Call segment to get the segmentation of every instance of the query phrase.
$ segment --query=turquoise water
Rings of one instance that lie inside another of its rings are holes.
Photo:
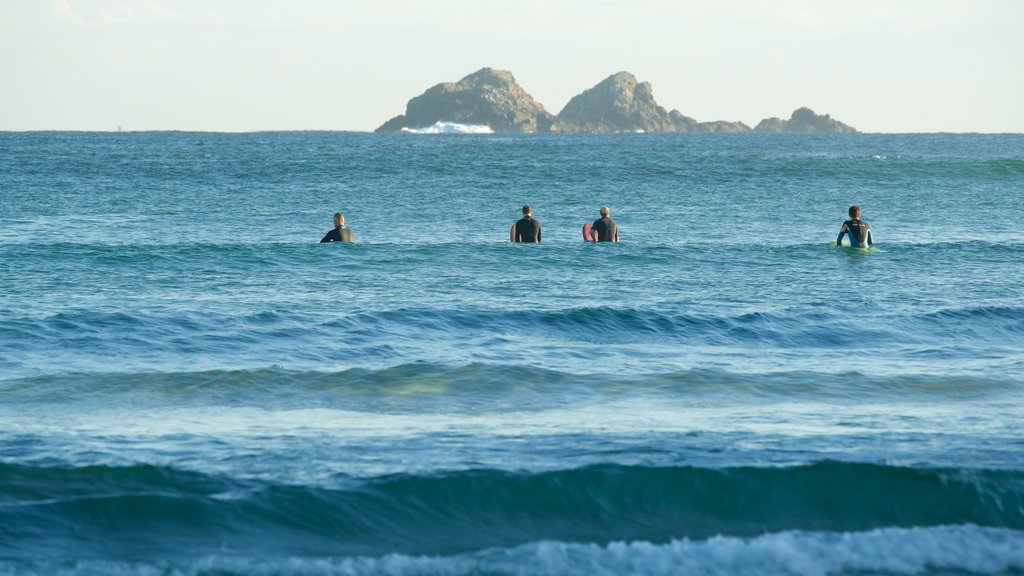
[[[124,574],[1024,574],[1024,236],[1017,217],[1024,191],[1024,135],[385,135],[342,133],[57,133],[0,133],[0,573]],[[860,203],[878,244],[868,253],[829,247],[852,202]],[[607,204],[620,227],[620,244],[584,244],[579,229]],[[541,245],[510,245],[507,230],[527,202],[545,229]],[[345,210],[358,244],[319,245],[336,210]]]

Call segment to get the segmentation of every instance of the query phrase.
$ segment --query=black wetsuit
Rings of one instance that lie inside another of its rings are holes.
[[[873,243],[871,236],[870,227],[868,223],[859,219],[852,219],[844,222],[842,226],[836,241],[837,246],[842,244],[843,235],[849,234],[852,247],[863,248],[869,247]]]
[[[331,242],[355,242],[355,237],[354,232],[349,228],[343,225],[330,230],[322,239],[320,243]]]
[[[614,242],[617,237],[617,223],[609,217],[604,217],[597,220],[592,224],[592,230],[597,232],[597,242]]]
[[[516,222],[515,227],[515,234],[514,241],[519,242],[534,243],[541,242],[541,226],[540,222],[535,220],[530,216],[526,216]]]

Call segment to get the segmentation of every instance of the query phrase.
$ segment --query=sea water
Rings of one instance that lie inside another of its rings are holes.
[[[572,135],[287,133],[0,133],[0,574],[1023,574],[1024,565],[1024,135],[882,135],[658,134]],[[877,244],[869,253],[830,247],[852,203],[860,203]],[[606,204],[619,223],[621,244],[585,244],[579,230]],[[540,245],[509,244],[508,229],[528,202],[544,229]],[[318,244],[339,209],[357,236],[356,244]]]

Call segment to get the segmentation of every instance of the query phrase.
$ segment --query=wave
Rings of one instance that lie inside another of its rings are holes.
[[[814,155],[781,153],[766,155],[755,161],[745,158],[735,159],[734,168],[750,173],[747,177],[769,176],[773,174],[784,174],[788,181],[815,180],[825,177],[836,178],[848,178],[852,181],[861,182],[884,177],[894,181],[915,181],[924,178],[940,181],[971,182],[980,181],[1012,181],[1024,175],[1024,160],[1013,157],[980,157],[920,156],[867,154],[846,155],[824,154]]]
[[[745,374],[717,369],[695,369],[644,374],[578,373],[526,366],[495,363],[474,363],[453,366],[425,363],[407,363],[384,368],[352,368],[335,371],[294,370],[281,367],[229,370],[62,373],[0,380],[0,398],[9,406],[20,404],[59,404],[66,408],[74,403],[102,402],[110,407],[122,404],[163,406],[167,404],[261,406],[273,409],[320,407],[391,413],[454,413],[505,410],[510,406],[522,412],[624,397],[679,399],[714,397],[717,402],[762,402],[770,399],[796,401],[891,400],[908,403],[925,399],[968,400],[1021,389],[1019,379],[986,376],[911,374],[874,377],[857,372],[830,373],[793,371]]]
[[[207,367],[254,367],[271,363],[303,368],[338,366],[340,358],[349,366],[383,366],[414,362],[461,364],[482,361],[545,365],[560,369],[585,366],[587,360],[599,358],[603,346],[622,347],[639,366],[651,366],[656,370],[678,365],[681,350],[698,352],[713,347],[817,354],[870,348],[873,358],[889,351],[900,360],[924,350],[937,359],[970,361],[995,354],[1011,364],[1016,357],[1008,345],[1024,336],[1024,307],[979,305],[889,314],[866,323],[845,307],[808,305],[763,312],[710,313],[691,310],[684,304],[645,308],[583,307],[548,310],[499,310],[480,308],[398,309],[357,312],[326,319],[319,314],[281,310],[257,312],[244,315],[206,312],[67,311],[47,316],[24,316],[8,310],[0,317],[0,367],[11,376],[51,372],[53,355],[60,354],[64,372],[103,372],[108,357],[121,357],[123,371],[163,370],[176,371],[199,356],[216,360]]]
[[[418,128],[402,128],[401,132],[416,134],[489,134],[493,133],[493,129],[485,125],[481,125],[463,124],[451,122],[439,121],[428,127]]]
[[[931,469],[829,461],[782,468],[738,467],[734,468],[650,467],[606,465],[530,474],[485,470],[473,470],[426,475],[401,474],[365,479],[338,477],[333,487],[310,487],[231,478],[150,466],[57,468],[0,463],[0,558],[40,558],[67,549],[56,557],[89,558],[98,547],[119,557],[169,558],[184,550],[190,557],[230,550],[292,556],[377,556],[389,553],[447,555],[526,545],[539,540],[607,545],[621,541],[640,541],[663,545],[680,539],[756,538],[765,534],[794,531],[820,533],[861,532],[882,529],[972,525],[1016,531],[1024,530],[1024,472],[1001,470]]]
[[[753,574],[769,576],[804,576],[886,574],[946,575],[951,574],[1018,574],[1024,571],[1024,550],[1019,545],[1024,532],[967,525],[920,528],[885,528],[861,532],[813,533],[796,531],[767,534],[751,538],[716,537],[705,540],[678,539],[662,544],[639,541],[596,544],[543,541],[510,548],[494,548],[452,556],[391,554],[381,556],[257,558],[222,553],[189,560],[124,562],[105,560],[86,560],[16,564],[0,562],[0,570],[13,575],[45,573],[66,576],[140,574],[172,574],[184,576],[215,575],[391,576],[534,575],[541,576],[642,574],[652,576],[686,574]]]
[[[1012,180],[1019,179],[1024,173],[1024,161],[1018,158],[1007,157],[1003,158],[990,158],[982,160],[967,161],[963,160],[953,161],[948,159],[934,160],[923,160],[905,161],[896,163],[901,172],[908,172],[912,174],[927,174],[937,177],[960,181],[983,180]]]
[[[305,334],[318,337],[334,332],[357,338],[381,330],[390,334],[411,330],[417,340],[436,331],[448,338],[453,334],[467,333],[548,335],[562,339],[592,340],[603,343],[672,339],[683,342],[704,339],[710,344],[766,342],[784,346],[831,346],[853,344],[871,336],[873,342],[904,341],[908,335],[922,337],[941,329],[960,330],[966,325],[976,325],[978,338],[1003,337],[1009,334],[1024,335],[1024,307],[983,305],[934,310],[892,317],[890,326],[868,327],[855,320],[850,320],[845,310],[803,306],[771,312],[746,312],[730,315],[638,308],[584,307],[555,310],[499,310],[466,308],[450,309],[405,309],[359,312],[326,321],[319,317],[279,310],[242,315],[209,313],[156,313],[89,311],[64,312],[44,317],[18,317],[0,320],[0,333],[25,339],[57,337],[74,341],[94,334],[101,338],[115,334],[119,337],[167,335],[195,338],[227,332],[255,338],[286,328],[290,336]],[[986,336],[994,328],[996,333]]]

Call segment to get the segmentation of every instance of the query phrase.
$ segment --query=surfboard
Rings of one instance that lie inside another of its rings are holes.
[[[590,234],[592,227],[592,223],[587,222],[582,227],[582,234],[585,242],[590,242],[591,240]]]
[[[845,239],[839,247],[853,251],[858,252],[869,252],[873,249],[870,247],[851,247],[850,242]],[[829,242],[829,246],[833,247],[837,247],[837,242],[833,240]]]

